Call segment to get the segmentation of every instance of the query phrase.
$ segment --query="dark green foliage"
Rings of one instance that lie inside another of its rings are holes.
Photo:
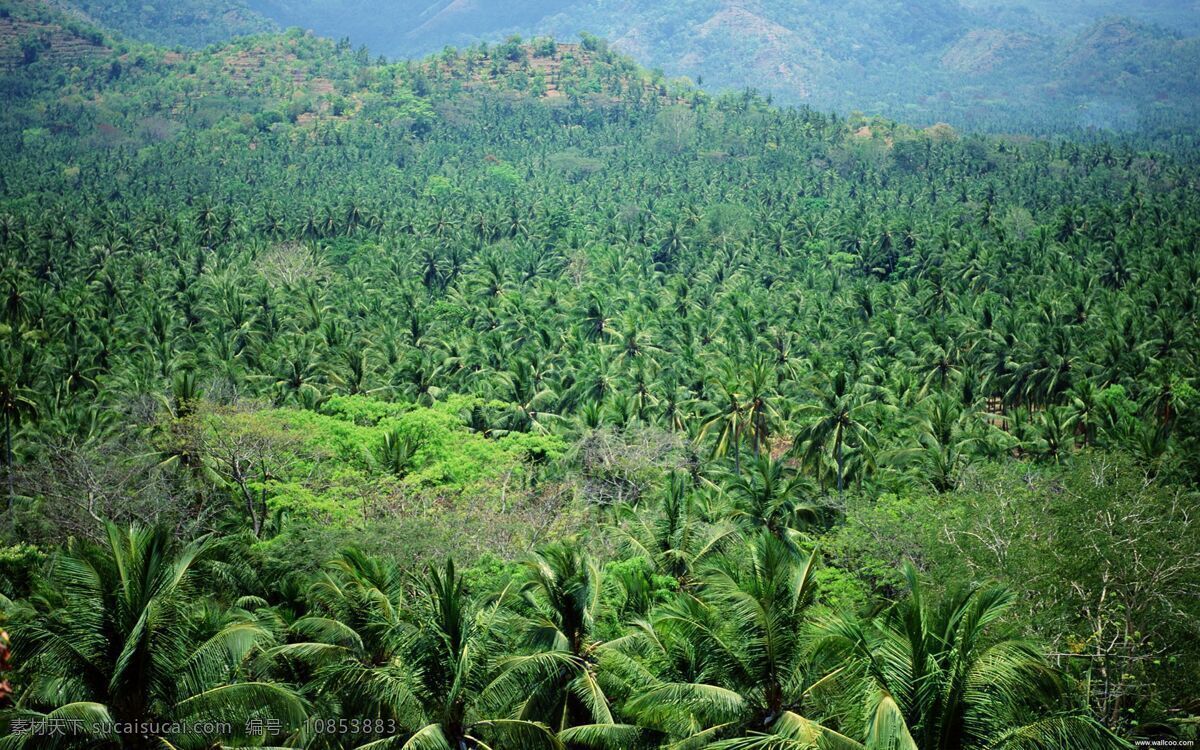
[[[1145,145],[987,137],[773,107],[751,92],[715,98],[640,70],[599,43],[463,48],[420,63],[372,64],[352,46],[289,31],[186,54],[107,44],[63,68],[48,54],[28,65],[27,88],[0,116],[0,390],[6,447],[0,609],[17,655],[1,744],[41,747],[14,722],[34,718],[181,718],[221,709],[240,723],[220,743],[318,748],[809,747],[878,748],[1125,747],[1123,738],[1193,736],[1197,552],[1186,531],[1198,508],[1200,216],[1194,154],[1181,143],[1172,156]],[[356,736],[331,735],[301,718],[371,720]],[[74,746],[163,746],[156,738],[85,737]],[[279,736],[244,737],[243,718],[281,719]],[[212,747],[218,737],[165,734],[174,747]],[[897,31],[924,40],[919,18]]]
[[[179,747],[207,747],[219,736],[244,736],[247,719],[268,715],[286,723],[287,733],[296,731],[306,712],[302,700],[283,684],[233,677],[235,670],[274,637],[270,628],[239,603],[224,607],[214,601],[196,599],[198,566],[211,547],[205,540],[180,547],[164,530],[121,529],[109,526],[105,543],[73,545],[57,555],[44,593],[9,611],[17,637],[13,654],[32,683],[20,706],[5,713],[10,734],[12,722],[80,718],[75,741],[79,747],[151,747],[159,743],[134,731],[110,728],[153,724],[171,728],[150,731]],[[183,726],[219,718],[237,728],[209,734]],[[43,741],[30,732],[16,732],[6,739],[18,739],[27,747]]]

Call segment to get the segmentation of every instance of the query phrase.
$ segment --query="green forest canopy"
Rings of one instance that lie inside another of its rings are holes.
[[[297,31],[180,54],[47,20],[60,40],[10,70],[0,128],[0,379],[6,504],[0,606],[12,653],[0,730],[4,746],[408,748],[664,747],[1117,748],[1139,738],[1195,739],[1200,543],[1187,531],[1198,505],[1197,284],[1200,280],[1195,153],[1122,143],[984,137],[772,106],[752,93],[716,97],[643,71],[592,37],[582,45],[507,42],[395,65]],[[30,731],[76,721],[67,740]]]

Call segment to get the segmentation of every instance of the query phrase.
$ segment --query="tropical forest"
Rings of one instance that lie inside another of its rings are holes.
[[[827,3],[729,2],[433,2],[397,22],[410,3],[0,0],[0,750],[217,750],[230,747],[329,750],[1108,750],[1195,746],[1200,739],[1200,135],[1196,4],[1182,0],[1085,4],[874,2],[868,17]],[[712,5],[723,20],[785,14],[790,36],[755,27],[814,68],[781,67],[746,35],[706,33],[694,18]],[[1016,49],[973,25],[989,19],[1018,37],[1037,11],[1043,20],[1019,74],[972,55]],[[893,61],[885,68],[792,43],[836,32]],[[987,83],[946,65],[909,80],[963,34],[977,45],[953,58],[994,71]],[[1119,45],[1126,56],[1106,67],[1078,54],[1078,38]],[[981,92],[1008,98],[968,111],[957,105]],[[876,104],[883,89],[913,100],[914,108]]]

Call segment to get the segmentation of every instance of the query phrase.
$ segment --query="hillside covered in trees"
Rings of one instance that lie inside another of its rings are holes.
[[[1200,538],[1192,529],[1200,504],[1200,183],[1186,138],[1167,153],[1150,142],[994,137],[774,106],[752,91],[718,96],[641,68],[597,37],[478,45],[401,63],[294,29],[186,52],[125,39],[52,5],[6,4],[0,124],[0,403],[4,505],[0,520],[0,747],[86,749],[274,747],[325,749],[651,748],[943,750],[1109,748],[1196,741],[1200,711]]]
[[[820,110],[888,116],[919,126],[944,122],[978,131],[1051,133],[1150,129],[1162,134],[1197,130],[1200,58],[1200,5],[1194,0],[919,0],[806,0],[671,0],[651,3],[644,0],[391,0],[150,0],[146,2],[59,0],[62,6],[141,41],[199,47],[236,36],[295,26],[332,38],[348,38],[388,57],[414,59],[454,47],[502,43],[512,35],[549,35],[561,41],[578,41],[586,31],[610,40],[616,50],[670,77],[684,76],[716,92],[754,88],[786,105],[806,105]]]

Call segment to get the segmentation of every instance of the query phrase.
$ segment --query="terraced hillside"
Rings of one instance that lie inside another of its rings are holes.
[[[12,73],[41,61],[53,67],[66,69],[89,64],[106,55],[108,51],[104,45],[102,35],[97,31],[67,22],[56,22],[34,16],[23,17],[10,13],[0,16],[0,71]]]

